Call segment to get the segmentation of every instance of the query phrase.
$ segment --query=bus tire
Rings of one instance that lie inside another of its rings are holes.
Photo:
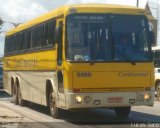
[[[20,106],[24,106],[24,99],[23,101],[20,88],[19,85],[17,90],[18,92],[17,91],[18,95],[17,93],[18,99],[18,103]]]
[[[115,108],[115,112],[118,118],[123,119],[129,118],[127,117],[129,116],[131,109],[131,107],[117,107],[119,108]]]
[[[59,108],[57,106],[56,94],[55,93],[52,88],[51,88],[49,92],[49,105],[50,113],[52,117],[58,119],[60,114],[59,115],[60,112]]]
[[[156,86],[157,99],[159,102],[160,98],[160,84],[159,82]]]
[[[13,88],[12,92],[13,90],[13,98],[12,102],[17,105],[18,105],[18,96],[17,91],[18,93],[17,87],[14,83],[12,90]]]

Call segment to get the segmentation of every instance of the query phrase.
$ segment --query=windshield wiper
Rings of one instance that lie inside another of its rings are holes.
[[[117,50],[122,57],[128,62],[129,62],[133,65],[136,65],[136,62],[130,59],[126,54],[121,52],[121,51],[117,49]]]

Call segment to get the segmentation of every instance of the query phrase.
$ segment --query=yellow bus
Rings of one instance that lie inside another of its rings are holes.
[[[114,109],[118,117],[126,117],[130,114],[131,106],[139,106],[144,105],[153,106],[154,100],[154,70],[153,59],[151,49],[151,39],[145,10],[135,7],[115,5],[95,4],[82,4],[80,5],[66,5],[41,16],[26,23],[22,24],[6,33],[5,44],[4,67],[4,87],[12,96],[13,94],[15,104],[23,105],[25,101],[29,101],[46,106],[50,109],[51,115],[55,118],[59,118],[59,112],[61,109],[70,110],[74,110],[90,108],[110,108]]]

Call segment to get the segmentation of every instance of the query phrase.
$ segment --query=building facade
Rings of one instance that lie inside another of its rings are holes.
[[[157,26],[156,41],[156,45],[159,45],[160,47],[160,0],[148,0],[148,4],[151,12],[152,12],[153,17],[157,20]]]

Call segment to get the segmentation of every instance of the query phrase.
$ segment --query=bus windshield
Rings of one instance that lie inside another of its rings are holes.
[[[148,26],[147,19],[143,16],[127,15],[107,14],[109,15],[99,14],[72,14],[67,17],[67,52],[67,60],[72,61],[82,61],[86,62],[87,61],[102,62],[111,61],[109,62],[119,61],[126,62],[131,61],[138,62],[151,61],[152,59],[151,52],[151,48],[150,44],[148,40]]]

